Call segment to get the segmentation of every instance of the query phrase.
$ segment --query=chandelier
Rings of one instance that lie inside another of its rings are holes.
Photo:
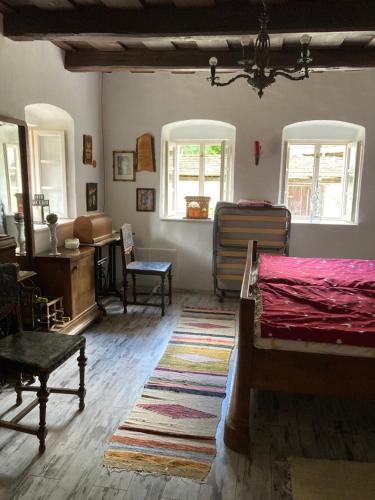
[[[226,86],[241,78],[245,78],[247,82],[258,94],[259,98],[263,97],[264,89],[272,85],[276,80],[277,75],[293,81],[298,81],[309,77],[309,64],[313,61],[310,57],[309,45],[311,40],[310,36],[306,34],[302,36],[300,40],[301,48],[300,53],[293,68],[285,68],[279,69],[270,65],[270,39],[267,28],[269,22],[269,18],[265,1],[262,1],[263,9],[259,18],[260,27],[258,35],[254,46],[250,37],[245,37],[241,39],[242,53],[242,57],[238,62],[244,72],[232,78],[226,82],[220,82],[216,74],[218,59],[212,56],[209,60],[211,75],[207,80],[211,82],[211,86]]]

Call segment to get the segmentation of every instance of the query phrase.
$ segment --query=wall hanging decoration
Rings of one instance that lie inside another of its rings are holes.
[[[271,65],[271,45],[268,30],[269,19],[266,2],[262,0],[263,9],[260,15],[259,20],[260,26],[258,35],[254,44],[253,39],[249,36],[243,37],[241,41],[242,49],[242,54],[238,64],[244,72],[230,79],[226,82],[219,82],[220,78],[216,74],[218,59],[212,56],[209,60],[211,75],[208,79],[212,86],[225,86],[229,85],[238,79],[245,79],[251,88],[255,89],[260,99],[263,95],[264,89],[272,85],[276,80],[276,76],[281,76],[290,80],[295,81],[302,80],[309,77],[309,66],[312,61],[310,56],[309,45],[312,37],[304,33],[300,39],[301,48],[295,62],[294,67],[288,67],[282,68]]]
[[[135,181],[135,151],[113,151],[113,181]]]
[[[92,146],[92,136],[90,135],[83,135],[83,163],[86,164],[92,165],[93,161]]]
[[[137,188],[136,193],[136,210],[144,212],[155,212],[155,188]]]
[[[259,160],[262,152],[262,149],[259,141],[254,141],[254,153],[255,165],[257,165],[259,164]]]
[[[50,240],[51,250],[49,254],[50,255],[57,256],[62,254],[57,250],[58,239],[57,238],[57,225],[58,217],[55,213],[51,213],[46,216],[47,221],[47,225],[49,229],[50,233]]]
[[[154,139],[152,135],[148,133],[146,133],[137,138],[137,145],[136,149],[137,155],[137,171],[144,171],[155,172],[156,170],[155,160],[154,143]]]
[[[86,183],[86,208],[87,212],[94,211],[96,211],[98,206],[98,187],[97,189],[98,184],[96,183]]]
[[[44,198],[44,194],[34,194],[32,202],[33,210],[33,218],[35,223],[43,224],[47,221],[45,217],[47,212],[49,213],[49,200],[48,200]]]

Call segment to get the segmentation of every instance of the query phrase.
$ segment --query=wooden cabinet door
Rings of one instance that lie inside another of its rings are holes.
[[[71,264],[71,286],[72,306],[73,318],[85,311],[95,303],[95,293],[94,270],[94,258],[92,254],[83,257],[79,260]]]

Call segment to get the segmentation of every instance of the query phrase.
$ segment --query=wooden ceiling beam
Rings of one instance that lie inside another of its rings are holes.
[[[84,9],[68,11],[50,11],[39,9],[23,9],[14,14],[10,13],[4,15],[4,35],[15,40],[57,39],[72,36],[87,37],[103,35],[116,38],[126,35],[137,37],[184,37],[204,35],[232,35],[257,34],[259,25],[258,20],[260,9],[259,5],[236,2],[225,2],[212,7],[203,7],[180,9],[171,6],[142,9],[109,9],[98,7],[88,7]],[[375,3],[367,0],[302,0],[285,4],[273,4],[269,6],[270,20],[269,33],[324,32],[339,33],[349,31],[373,31],[375,24]]]
[[[97,71],[106,72],[127,70],[132,71],[148,71],[159,69],[174,71],[178,70],[187,71],[208,71],[208,59],[216,52],[212,50],[192,50],[188,49],[171,51],[150,51],[129,49],[123,52],[85,51],[67,52],[65,56],[65,69],[72,71]],[[310,67],[316,70],[353,69],[375,68],[375,49],[348,48],[312,50],[313,61]],[[217,52],[218,61],[218,71],[223,70],[237,71],[240,69],[237,63],[239,56],[239,50]],[[297,51],[272,51],[271,62],[273,66],[282,67],[293,67],[297,58]]]

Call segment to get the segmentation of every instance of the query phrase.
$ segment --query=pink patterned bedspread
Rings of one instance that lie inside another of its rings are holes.
[[[284,257],[262,254],[259,272],[259,286],[262,298],[261,337],[273,337],[290,340],[343,344],[355,346],[375,347],[375,261],[352,259],[331,259]]]

